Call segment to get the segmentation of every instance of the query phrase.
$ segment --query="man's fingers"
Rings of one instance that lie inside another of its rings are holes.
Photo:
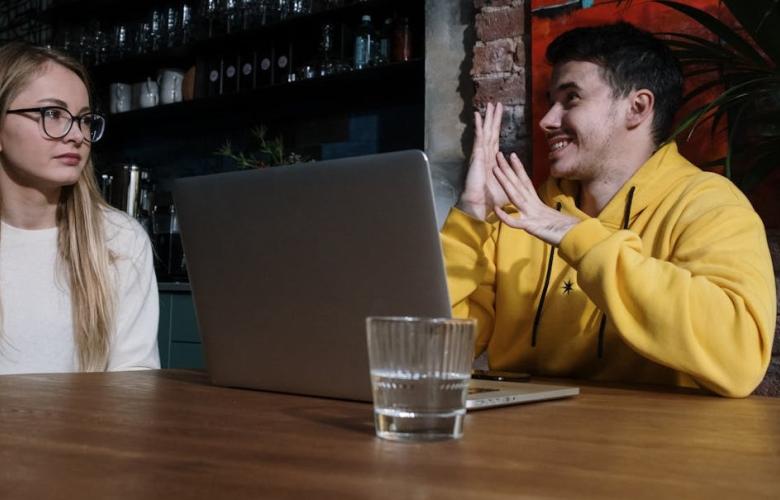
[[[504,176],[511,184],[513,190],[516,194],[516,196],[524,202],[529,199],[529,198],[534,191],[533,186],[528,179],[527,175],[519,176],[514,167],[510,165],[505,156],[501,152],[497,156],[498,164]]]
[[[484,135],[487,141],[493,140],[490,133],[490,128],[489,128],[492,123],[494,111],[492,103],[488,103],[486,107],[483,123],[483,133],[488,132]]]
[[[515,199],[514,201],[516,191],[514,187],[511,182],[500,168],[501,167],[493,167],[493,173],[495,177],[509,199],[515,204]]]
[[[491,130],[495,137],[498,138],[500,134],[501,127],[501,123],[503,116],[503,106],[500,102],[496,104],[493,116],[493,120],[491,124]]]
[[[518,209],[522,210],[524,205],[524,199],[522,195],[518,190],[515,184],[507,176],[501,168],[497,166],[493,170],[494,176],[498,181],[506,195],[509,199]]]
[[[512,169],[517,176],[520,180],[520,182],[527,186],[532,186],[532,184],[523,165],[518,156],[514,152],[510,156],[510,160]]]
[[[512,179],[515,186],[519,193],[523,194],[524,197],[528,199],[535,196],[535,190],[531,181],[526,172],[522,163],[514,152],[512,153],[509,160],[512,166],[504,159],[502,166],[508,178]]]
[[[517,184],[517,177],[512,168],[507,161],[503,153],[499,152],[496,156],[498,164],[502,172],[506,177],[513,184]]]
[[[475,147],[482,142],[483,138],[483,129],[482,131],[483,124],[481,115],[479,112],[475,112]]]
[[[499,206],[495,206],[494,211],[499,219],[503,222],[511,227],[518,228],[522,228],[522,214],[513,217],[508,214]]]

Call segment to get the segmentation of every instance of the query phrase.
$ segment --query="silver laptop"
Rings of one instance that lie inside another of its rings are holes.
[[[420,150],[399,152],[248,171],[177,179],[174,194],[208,372],[213,384],[362,401],[372,400],[366,345],[365,324],[366,316],[414,316],[447,317],[451,315],[427,158]],[[468,407],[482,407],[576,395],[577,388],[475,381]]]

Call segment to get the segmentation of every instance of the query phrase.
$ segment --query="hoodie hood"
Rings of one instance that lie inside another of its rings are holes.
[[[628,226],[646,208],[659,198],[664,197],[670,189],[686,178],[697,174],[701,171],[679,154],[676,142],[670,142],[661,146],[614,195],[597,217],[605,226],[614,229],[622,229],[626,216],[626,201],[633,187],[633,193],[630,213],[628,217]],[[556,207],[560,202],[563,212],[584,218],[589,217],[576,206],[580,188],[579,181],[550,178],[539,189],[541,198],[549,206]]]

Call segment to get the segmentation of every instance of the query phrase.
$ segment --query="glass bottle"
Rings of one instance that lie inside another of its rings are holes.
[[[182,6],[180,30],[178,38],[178,43],[184,45],[188,44],[191,40],[192,36],[192,10],[191,6],[185,3]]]
[[[169,48],[178,45],[177,35],[178,35],[180,26],[178,9],[174,7],[170,7],[165,11],[165,15],[163,25],[163,38],[164,42],[163,45]]]
[[[237,0],[224,0],[224,12],[225,32],[228,34],[239,32],[241,28],[241,12]]]
[[[303,15],[311,13],[312,6],[311,4],[311,0],[289,0],[288,2],[290,15]]]
[[[164,14],[162,10],[155,10],[151,13],[149,40],[149,48],[151,52],[159,51],[162,47],[164,42],[163,38]]]
[[[326,24],[322,26],[320,41],[318,52],[318,74],[321,76],[327,76],[336,72],[334,57],[332,52],[334,44],[333,41],[334,28],[332,24]]]
[[[379,65],[389,63],[391,56],[391,49],[392,45],[391,41],[393,34],[393,18],[386,18],[380,31],[378,37],[378,43],[376,52],[375,63]]]
[[[238,64],[239,70],[238,91],[245,92],[250,91],[256,87],[257,56],[255,51],[249,47],[245,47],[240,51]]]
[[[222,92],[222,83],[223,61],[221,56],[217,55],[210,58],[208,63],[206,72],[207,74],[207,83],[206,96],[209,97],[219,96]]]
[[[201,12],[200,17],[202,22],[201,33],[203,38],[212,38],[223,34],[224,30],[222,29],[224,26],[222,22],[220,22],[221,9],[219,0],[204,0],[201,6]]]
[[[274,66],[275,58],[273,48],[271,44],[267,42],[264,42],[257,47],[256,54],[256,81],[255,86],[258,88],[270,85],[274,83]]]
[[[411,57],[411,33],[409,25],[409,19],[405,17],[397,24],[393,32],[392,55],[393,55],[392,60],[396,62],[408,61]]]
[[[357,70],[367,67],[373,59],[373,54],[375,47],[375,36],[370,15],[364,15],[361,19],[361,23],[358,27],[355,38],[354,47],[354,68]]]
[[[274,70],[274,83],[278,84],[295,81],[295,74],[292,69],[293,67],[293,46],[292,42],[284,39],[279,39],[275,45],[274,49],[274,53],[276,60]]]
[[[238,57],[233,54],[227,53],[223,58],[222,90],[222,94],[230,94],[235,93],[238,89],[239,72]]]

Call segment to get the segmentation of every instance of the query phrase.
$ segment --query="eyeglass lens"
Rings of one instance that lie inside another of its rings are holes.
[[[80,117],[73,117],[67,110],[56,108],[50,108],[43,111],[43,121],[44,131],[50,136],[54,138],[60,138],[65,136],[70,130],[72,122],[77,122],[82,133],[90,142],[94,142],[100,139],[103,133],[105,122],[104,118],[99,115],[91,113],[84,114]]]

